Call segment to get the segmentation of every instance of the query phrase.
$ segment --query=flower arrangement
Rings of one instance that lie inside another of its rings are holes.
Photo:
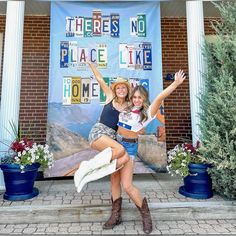
[[[8,150],[3,152],[6,152],[5,157],[0,159],[1,163],[4,164],[17,164],[20,166],[21,172],[24,172],[25,167],[28,165],[32,165],[34,163],[39,163],[42,169],[48,168],[52,168],[54,160],[53,155],[49,150],[49,146],[45,143],[44,145],[35,143],[33,140],[25,136],[25,137],[22,136],[22,132],[21,127],[17,128],[15,124],[13,122],[9,122],[11,127],[14,138],[14,142],[13,140],[10,144],[2,141],[0,141],[2,143],[8,147]]]
[[[203,163],[203,162],[199,154],[198,150],[200,146],[200,142],[198,140],[195,147],[190,143],[179,144],[175,146],[173,150],[168,151],[167,156],[168,154],[167,163],[167,170],[172,176],[174,175],[178,175],[182,177],[186,177],[189,173],[188,166],[191,163]]]
[[[42,169],[47,168],[51,168],[53,164],[53,154],[49,151],[49,147],[47,144],[43,145],[34,143],[33,140],[29,139],[25,137],[21,139],[15,139],[11,144],[8,153],[7,158],[8,162],[16,164],[19,164],[22,171],[23,172],[26,165],[30,165],[34,163],[39,163]]]

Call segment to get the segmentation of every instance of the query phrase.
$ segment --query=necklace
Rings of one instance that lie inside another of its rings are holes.
[[[116,110],[121,111],[125,110],[123,109],[127,107],[127,102],[125,102],[121,104],[117,102],[114,102],[113,106],[114,106]]]

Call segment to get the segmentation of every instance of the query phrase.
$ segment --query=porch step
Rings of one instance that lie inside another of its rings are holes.
[[[64,223],[71,222],[69,223],[77,222],[103,222],[108,219],[111,210],[111,206],[107,204],[81,205],[71,204],[69,205],[25,205],[1,206],[0,217],[0,224],[6,224],[10,222],[11,224],[28,223]],[[236,202],[230,201],[200,202],[195,202],[177,202],[155,203],[150,203],[149,205],[153,220],[155,221],[166,220],[191,220],[236,219]],[[122,217],[124,221],[131,221],[139,219],[139,213],[134,204],[128,203],[124,203],[122,209]]]

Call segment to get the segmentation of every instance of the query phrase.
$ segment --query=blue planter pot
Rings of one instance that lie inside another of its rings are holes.
[[[16,164],[1,164],[0,167],[2,169],[4,178],[6,191],[5,192],[3,197],[7,200],[13,201],[17,201],[26,200],[34,197],[38,195],[39,192],[37,188],[34,188],[34,182],[37,176],[37,172],[40,165],[41,164],[35,163],[34,164],[26,166],[23,173],[21,173],[20,165]]]
[[[179,187],[179,193],[187,197],[198,199],[205,199],[210,198],[213,196],[212,185],[212,181],[207,171],[207,169],[211,166],[207,164],[196,164],[190,163],[188,167],[189,169],[189,175],[184,178],[184,186]]]

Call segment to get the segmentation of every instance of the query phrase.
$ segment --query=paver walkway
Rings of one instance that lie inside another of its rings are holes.
[[[90,183],[83,189],[82,193],[78,194],[75,189],[72,179],[60,180],[36,181],[36,187],[40,189],[40,194],[35,198],[25,201],[20,201],[16,202],[6,201],[2,199],[2,192],[0,192],[0,206],[5,207],[11,207],[24,205],[41,206],[66,205],[91,204],[110,204],[110,198],[109,180],[107,178]],[[102,222],[76,223],[44,223],[34,224],[30,223],[14,224],[0,224],[0,234],[121,234],[143,234],[140,218],[137,215],[137,220],[131,221],[126,221],[112,230],[102,230]],[[164,203],[185,202],[189,203],[193,202],[206,203],[228,201],[217,195],[210,199],[204,200],[198,200],[184,197],[178,193],[178,188],[181,184],[182,180],[171,177],[167,174],[158,174],[135,175],[134,184],[141,189],[143,194],[147,197],[149,202],[154,203]],[[153,221],[154,229],[152,234],[236,234],[236,219],[231,219],[223,220],[167,220]],[[123,194],[124,203],[128,203],[131,201],[126,194]]]

